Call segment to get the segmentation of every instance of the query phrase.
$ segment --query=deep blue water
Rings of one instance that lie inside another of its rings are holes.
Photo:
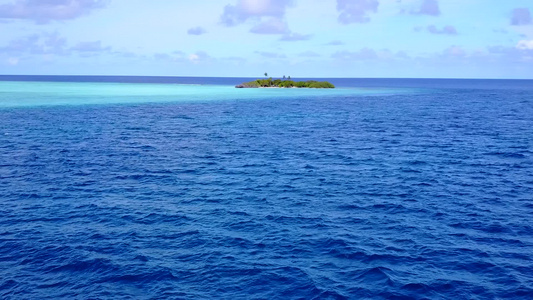
[[[350,87],[406,88],[405,92],[334,94],[307,93],[288,96],[253,96],[249,99],[203,95],[194,101],[172,101],[172,95],[163,95],[168,101],[150,101],[150,95],[144,95],[147,103],[137,103],[2,107],[2,102],[27,96],[18,92],[0,91],[0,299],[207,299],[532,299],[533,287],[533,81],[459,80],[331,79],[338,86]],[[151,83],[237,84],[231,79],[175,79],[171,82],[146,78]],[[143,82],[139,79],[99,79],[105,82]],[[67,92],[53,97],[77,98]],[[84,81],[53,78],[49,81]],[[37,83],[27,82],[30,91]]]

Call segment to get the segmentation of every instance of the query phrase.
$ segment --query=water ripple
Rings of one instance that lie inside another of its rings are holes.
[[[530,220],[533,213],[533,111],[531,90],[493,89],[488,86],[406,94],[344,96],[337,99],[329,97],[293,97],[274,99],[204,102],[177,102],[125,105],[0,109],[0,299],[46,299],[69,298],[107,299],[195,299],[216,298],[239,299],[490,299],[497,298],[530,299],[533,292],[533,225]]]

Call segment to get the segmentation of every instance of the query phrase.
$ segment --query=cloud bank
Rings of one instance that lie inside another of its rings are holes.
[[[90,13],[94,10],[103,8],[108,4],[108,0],[18,0],[12,3],[0,5],[0,19],[21,19],[32,20],[40,24],[47,23],[51,21],[68,20],[77,18]]]
[[[225,5],[221,19],[221,23],[227,26],[234,26],[243,23],[251,18],[271,17],[281,19],[285,14],[286,8],[292,4],[292,0],[240,0],[234,5]]]
[[[366,23],[370,21],[370,19],[366,14],[370,12],[376,13],[378,9],[379,4],[378,0],[337,0],[337,10],[340,14],[339,15],[338,20],[341,24],[362,23]]]
[[[438,1],[436,0],[424,0],[418,10],[413,12],[413,14],[420,15],[438,16],[441,14]]]
[[[35,34],[19,38],[11,41],[4,47],[0,47],[0,52],[12,54],[34,54],[39,55],[43,54],[64,55],[68,54],[68,50],[66,47],[67,43],[65,38],[63,38],[56,33],[46,33],[41,35]]]
[[[12,55],[23,55],[27,54],[38,55],[44,55],[67,56],[74,54],[79,54],[84,56],[93,55],[100,53],[110,53],[112,48],[109,46],[103,47],[101,41],[98,41],[81,42],[71,47],[68,46],[67,40],[59,35],[57,32],[51,33],[33,34],[10,41],[6,46],[0,48],[0,53],[4,53]]]

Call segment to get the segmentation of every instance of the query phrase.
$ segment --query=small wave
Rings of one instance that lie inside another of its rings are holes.
[[[393,285],[394,283],[392,279],[388,273],[392,272],[392,270],[388,268],[384,267],[375,267],[363,270],[356,278],[360,283],[374,285],[378,284]]]
[[[417,160],[410,160],[412,161],[407,161],[407,164],[410,165],[418,166],[423,165],[427,165],[429,164],[425,161]]]
[[[159,283],[163,281],[175,281],[179,279],[178,277],[174,275],[173,271],[168,269],[161,269],[156,271],[141,273],[137,273],[133,274],[129,273],[116,274],[109,276],[105,276],[101,279],[96,281],[96,283],[108,283],[112,282],[129,284],[136,283],[142,285],[153,282]]]
[[[497,223],[493,223],[487,224],[480,222],[469,222],[466,221],[462,222],[450,224],[451,227],[465,229],[472,229],[481,231],[489,233],[510,233],[509,229],[501,224]]]
[[[99,259],[81,260],[71,260],[64,263],[60,265],[53,265],[46,267],[46,271],[52,273],[65,272],[69,273],[74,272],[90,272],[105,273],[115,271],[119,268],[110,261],[106,259],[98,258]]]
[[[404,205],[400,204],[382,203],[384,204],[375,204],[371,207],[374,209],[384,210],[391,213],[397,213],[410,211]],[[406,196],[408,196],[407,193]]]
[[[17,281],[13,280],[10,279],[10,280],[5,281],[0,284],[0,291],[4,291],[8,290],[13,289],[19,284]]]
[[[527,157],[523,154],[515,152],[487,152],[489,153],[484,153],[484,155],[501,157],[504,158],[510,158],[523,159]]]

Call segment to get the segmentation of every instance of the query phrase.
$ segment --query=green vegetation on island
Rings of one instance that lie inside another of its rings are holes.
[[[283,79],[272,79],[271,77],[266,79],[259,79],[252,81],[243,83],[234,87],[239,88],[335,88],[335,86],[329,82],[325,81],[316,81],[312,80],[304,81],[296,81],[290,80],[290,76],[286,80],[284,75]],[[264,74],[267,76],[267,73]]]

